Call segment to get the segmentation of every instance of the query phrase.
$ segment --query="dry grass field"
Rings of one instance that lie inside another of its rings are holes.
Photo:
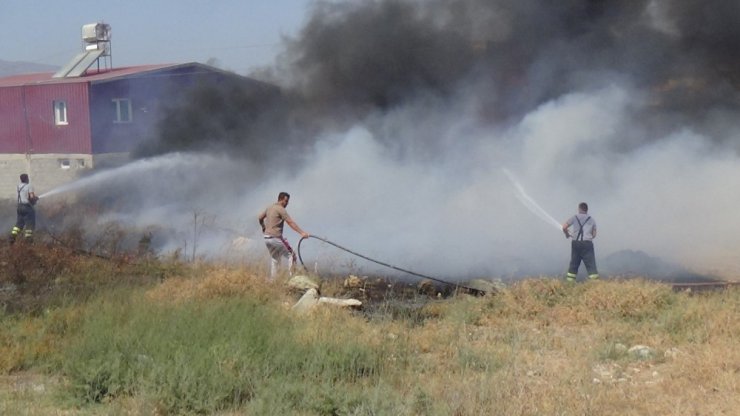
[[[102,259],[51,247],[28,247],[41,265],[29,273],[18,273],[19,262],[28,257],[15,249],[2,251],[4,313],[0,322],[0,414],[53,415],[246,414],[353,415],[736,415],[740,402],[740,288],[702,292],[675,291],[668,285],[636,279],[567,284],[555,278],[539,277],[513,282],[497,293],[479,297],[460,295],[441,297],[419,293],[408,299],[387,294],[369,309],[350,310],[324,305],[301,315],[290,309],[300,295],[286,289],[284,281],[266,282],[262,267],[180,263],[176,260]],[[340,281],[322,282],[322,295],[341,297],[350,296]]]

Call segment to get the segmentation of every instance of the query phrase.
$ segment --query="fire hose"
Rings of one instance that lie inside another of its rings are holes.
[[[301,246],[303,241],[308,238],[313,238],[321,241],[353,255],[374,263],[408,274],[422,278],[431,280],[436,282],[455,287],[456,290],[461,289],[467,290],[468,292],[477,296],[481,296],[487,294],[484,290],[473,288],[457,283],[447,281],[419,273],[376,260],[351,250],[338,244],[328,240],[328,239],[311,235],[308,237],[302,237],[299,241],[297,248],[297,254],[300,262],[304,269],[308,272],[308,268],[304,264],[301,254]]]

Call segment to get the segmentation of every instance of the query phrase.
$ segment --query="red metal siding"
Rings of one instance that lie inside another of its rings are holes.
[[[28,120],[30,143],[29,152],[38,154],[43,153],[91,153],[90,126],[90,119],[88,107],[88,83],[70,83],[68,84],[51,84],[31,86],[25,86],[25,99],[28,115]],[[55,125],[53,101],[65,101],[67,106],[67,125]]]
[[[0,153],[25,153],[27,146],[27,132],[24,114],[23,113],[23,94],[22,87],[14,87],[10,88],[0,88]]]

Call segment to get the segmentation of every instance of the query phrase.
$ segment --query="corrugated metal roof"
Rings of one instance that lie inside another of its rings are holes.
[[[124,67],[111,69],[98,72],[95,70],[88,71],[86,75],[80,77],[70,78],[52,78],[54,72],[37,73],[18,75],[0,78],[0,87],[13,87],[27,85],[70,83],[90,82],[95,81],[107,80],[130,75],[140,74],[165,68],[170,68],[193,65],[202,65],[195,63],[188,64],[164,64]]]
[[[183,68],[196,68],[202,70],[202,73],[218,73],[232,77],[237,77],[250,80],[251,82],[261,84],[266,87],[275,88],[275,86],[264,82],[240,75],[230,71],[224,70],[200,63],[194,62],[180,64],[159,64],[125,67],[101,70],[99,71],[95,69],[90,70],[84,75],[79,77],[61,78],[53,78],[54,73],[49,72],[18,75],[0,78],[0,88],[38,85],[57,84],[91,83],[91,84],[108,82],[125,77],[151,74],[156,75],[156,73],[162,70],[177,70]],[[190,73],[195,74],[201,71],[192,72]]]

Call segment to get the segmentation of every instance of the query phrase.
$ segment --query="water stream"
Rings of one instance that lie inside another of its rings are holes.
[[[561,230],[561,225],[532,198],[528,195],[523,187],[512,173],[507,168],[501,168],[516,190],[516,197],[528,210],[547,223],[555,227],[559,230]]]
[[[40,195],[39,198],[47,198],[51,196],[63,193],[104,184],[110,181],[124,179],[130,176],[159,169],[165,169],[188,163],[195,163],[197,158],[193,155],[177,154],[169,154],[162,156],[138,160],[119,167],[114,168],[97,172],[69,183],[62,185]]]

